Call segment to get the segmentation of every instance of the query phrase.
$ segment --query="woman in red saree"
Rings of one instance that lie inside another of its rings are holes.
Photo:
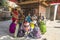
[[[17,9],[13,9],[12,14],[12,23],[10,25],[9,32],[11,33],[15,33],[15,29],[18,22],[18,10]]]
[[[13,9],[12,14],[12,22],[18,20],[18,10],[17,9]]]

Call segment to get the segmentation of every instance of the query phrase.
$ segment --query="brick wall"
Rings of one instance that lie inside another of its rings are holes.
[[[40,5],[39,8],[39,14],[40,12],[42,16],[45,16],[46,12],[46,8],[45,7]]]

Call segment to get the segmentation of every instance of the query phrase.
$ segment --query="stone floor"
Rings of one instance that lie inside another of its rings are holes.
[[[38,39],[33,39],[31,38],[27,39],[23,37],[24,38],[15,38],[11,36],[10,35],[9,31],[8,31],[10,23],[11,23],[11,20],[7,21],[1,21],[0,24],[0,40],[42,40],[46,38],[48,40],[60,40],[60,28],[58,27],[53,27],[53,23],[52,25],[53,22],[50,24],[47,23],[47,31],[43,36],[42,34],[42,38]],[[57,25],[58,25],[58,24],[57,23]]]

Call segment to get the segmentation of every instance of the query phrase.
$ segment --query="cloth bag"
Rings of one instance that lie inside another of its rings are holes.
[[[23,23],[19,23],[19,27],[17,35],[17,37],[23,37],[25,34],[25,32],[23,28]]]
[[[45,34],[46,32],[46,23],[45,25],[44,21],[40,21],[40,25],[39,26],[42,34]]]
[[[30,24],[31,29],[34,29],[34,23],[32,21]]]
[[[35,27],[32,32],[30,32],[28,36],[34,38],[41,38],[41,35],[39,27]]]
[[[16,24],[13,22],[10,24],[9,31],[11,33],[15,33]]]

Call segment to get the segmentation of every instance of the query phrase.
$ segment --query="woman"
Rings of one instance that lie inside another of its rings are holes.
[[[37,17],[35,13],[32,17],[33,20],[37,20]]]
[[[30,23],[31,21],[31,19],[30,12],[26,18],[26,21]]]
[[[14,33],[15,31],[16,25],[18,22],[18,13],[17,9],[13,9],[12,14],[12,23],[10,25],[9,31],[10,33]]]
[[[12,14],[12,22],[18,20],[18,10],[17,9],[13,9]]]
[[[23,13],[21,13],[19,18],[20,20],[19,19],[20,23],[24,22],[25,16],[24,17]]]

